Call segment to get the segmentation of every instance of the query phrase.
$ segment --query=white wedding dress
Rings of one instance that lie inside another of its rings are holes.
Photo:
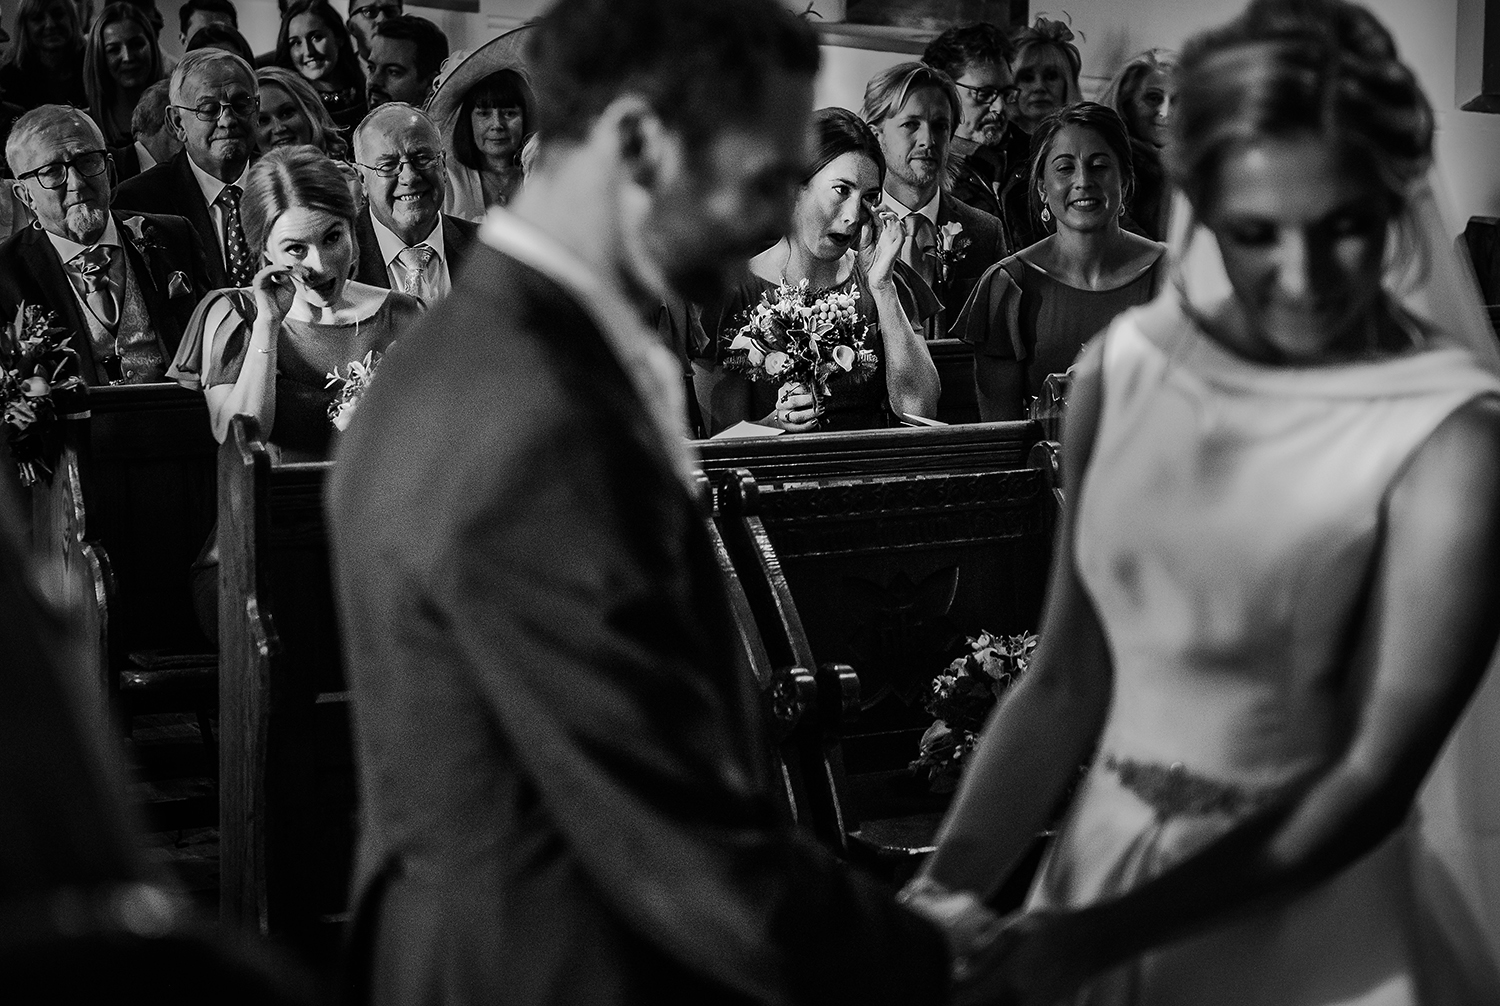
[[[1387,285],[1400,303],[1441,334],[1427,351],[1374,361],[1314,368],[1278,368],[1249,363],[1207,338],[1182,305],[1203,303],[1202,261],[1180,252],[1184,280],[1151,305],[1119,317],[1105,336],[1101,416],[1089,466],[1077,492],[1076,566],[1105,628],[1115,672],[1113,705],[1098,750],[1031,893],[1029,907],[1079,907],[1128,891],[1206,846],[1297,779],[1337,758],[1348,736],[1336,689],[1347,667],[1349,638],[1379,545],[1381,503],[1405,463],[1444,419],[1476,396],[1500,392],[1494,350],[1463,329],[1485,324],[1457,263],[1445,258],[1430,192],[1409,234],[1426,266]],[[1338,876],[1294,900],[1151,953],[1092,983],[1074,1001],[1092,1006],[1333,1006],[1479,1006],[1500,1000],[1500,676],[1490,674],[1452,737],[1404,828]]]

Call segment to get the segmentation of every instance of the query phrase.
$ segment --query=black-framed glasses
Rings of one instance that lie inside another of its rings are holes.
[[[979,104],[987,106],[993,104],[997,98],[1009,104],[1019,93],[1019,88],[1014,86],[999,87],[993,86],[977,86],[955,82],[957,86],[973,92],[974,98]]]
[[[400,16],[401,8],[398,4],[379,3],[363,4],[349,12],[349,17],[360,17],[370,21],[378,16],[383,15],[388,18]]]
[[[104,171],[108,162],[108,154],[106,150],[99,149],[81,152],[68,159],[49,163],[16,176],[19,181],[34,177],[46,189],[57,189],[66,186],[69,169],[75,169],[82,177],[96,177]]]
[[[203,102],[195,106],[170,106],[181,111],[193,113],[198,120],[205,122],[216,121],[220,118],[224,110],[228,109],[232,116],[238,118],[248,117],[259,109],[259,98],[249,95],[234,98],[226,102],[212,101]]]
[[[430,171],[442,161],[443,153],[419,152],[406,157],[382,159],[378,164],[356,163],[383,178],[394,178],[399,176],[402,166],[408,164],[419,173]]]

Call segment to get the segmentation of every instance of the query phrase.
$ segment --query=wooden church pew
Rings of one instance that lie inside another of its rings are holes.
[[[216,668],[212,645],[199,630],[190,587],[191,565],[212,529],[215,512],[214,443],[203,397],[172,384],[91,387],[81,392],[75,418],[62,419],[62,452],[52,480],[31,487],[33,542],[48,591],[78,611],[86,625],[82,659],[90,669],[90,686],[127,729],[134,714],[167,711],[196,712],[205,754],[188,763],[139,765],[151,777],[211,776],[215,770],[209,717],[216,704]],[[164,829],[213,824],[213,798],[189,794],[155,798],[148,803],[154,827]]]
[[[278,938],[314,958],[328,959],[337,945],[347,899],[356,810],[352,746],[322,504],[329,463],[275,465],[253,419],[236,416],[219,456],[220,644],[220,923]]]
[[[747,470],[721,474],[722,504],[733,519],[725,536],[752,599],[763,635],[778,634],[792,661],[817,667],[823,736],[804,759],[819,837],[841,852],[898,880],[909,874],[927,850],[948,798],[931,794],[905,767],[918,755],[918,739],[931,721],[920,701],[965,637],[985,630],[1008,634],[1037,629],[1050,560],[1057,504],[1050,447],[1042,446],[1033,465],[964,472],[888,473],[809,481],[763,480]]]
[[[980,422],[977,393],[974,376],[972,347],[964,341],[953,338],[929,340],[926,344],[938,372],[941,388],[936,419],[947,424],[970,424]]]

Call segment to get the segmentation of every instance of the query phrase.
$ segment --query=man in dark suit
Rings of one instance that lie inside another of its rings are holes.
[[[1007,32],[995,24],[981,22],[949,28],[931,42],[923,52],[922,61],[949,76],[957,89],[961,110],[948,155],[946,190],[970,206],[995,216],[1006,224],[1001,196],[1008,175],[1006,103],[1016,92],[1010,67],[1015,50]]]
[[[526,32],[546,148],[510,210],[493,210],[454,292],[388,357],[341,446],[327,499],[364,801],[353,927],[373,939],[362,973],[375,1003],[931,1003],[945,998],[951,960],[942,935],[776,819],[757,752],[765,742],[692,474],[681,418],[681,368],[644,321],[669,289],[691,298],[713,296],[787,225],[795,187],[804,171],[817,44],[808,26],[774,0],[563,0]]]
[[[18,178],[10,184],[34,214],[39,227],[22,230],[0,245],[0,319],[8,324],[22,303],[37,304],[54,313],[60,326],[69,331],[86,384],[141,383],[163,380],[191,314],[207,287],[202,251],[188,223],[179,217],[110,212],[110,163],[100,131],[86,114],[66,106],[45,105],[18,118],[6,145],[6,155]]]
[[[928,324],[928,338],[944,337],[985,270],[1009,253],[1000,220],[992,215],[973,208],[943,190],[951,141],[962,112],[956,87],[944,73],[919,62],[906,62],[883,71],[868,81],[861,115],[876,133],[885,157],[884,205],[901,217],[907,238],[902,257],[927,280],[943,305],[943,311]]]
[[[478,225],[441,213],[446,190],[443,147],[437,129],[425,113],[405,103],[386,103],[376,108],[361,123],[354,133],[354,152],[369,204],[358,220],[359,265],[355,278],[371,285],[397,289],[420,297],[431,307],[450,291],[453,278],[478,234]]]
[[[114,201],[117,208],[150,213],[180,214],[189,221],[206,253],[206,269],[212,288],[247,287],[257,271],[258,257],[247,246],[239,210],[253,145],[253,126],[257,105],[257,84],[252,70],[240,57],[219,48],[206,48],[187,53],[172,74],[167,118],[174,132],[184,143],[181,153],[119,184]]]

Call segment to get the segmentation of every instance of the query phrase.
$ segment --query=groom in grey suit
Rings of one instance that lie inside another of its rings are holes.
[[[644,322],[669,289],[691,298],[710,296],[785,228],[806,160],[817,44],[808,27],[774,0],[566,0],[512,38],[536,88],[544,144],[534,173],[509,210],[493,210],[453,291],[388,357],[338,455],[328,503],[364,803],[353,926],[365,948],[353,976],[374,1003],[934,1003],[947,996],[950,955],[941,933],[777,820],[756,754],[762,743],[748,676],[735,662],[732,622],[684,444],[681,368]]]

